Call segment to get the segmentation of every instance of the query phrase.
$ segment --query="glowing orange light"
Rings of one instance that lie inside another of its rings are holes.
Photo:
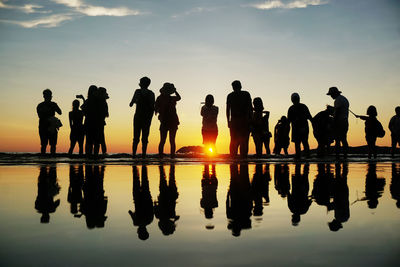
[[[208,151],[211,153],[213,153],[213,148],[211,147],[209,147]]]

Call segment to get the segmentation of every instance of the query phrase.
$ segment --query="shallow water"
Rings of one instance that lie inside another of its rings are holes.
[[[128,266],[161,265],[165,266],[218,265],[324,266],[398,266],[400,246],[400,163],[298,164],[224,164],[210,165],[194,164],[157,166],[101,165],[58,164],[30,166],[0,166],[0,266]]]

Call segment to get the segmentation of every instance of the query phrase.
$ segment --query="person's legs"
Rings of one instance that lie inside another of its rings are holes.
[[[137,147],[139,143],[140,139],[140,134],[142,130],[142,127],[140,119],[135,116],[133,122],[133,136],[132,151],[132,155],[135,156],[137,151]]]
[[[163,154],[164,147],[167,135],[168,130],[166,129],[163,128],[165,127],[160,127],[160,141],[158,149],[159,155],[160,156],[164,155]]]
[[[237,130],[235,129],[231,126],[230,131],[231,140],[230,143],[230,153],[231,157],[233,157],[237,156],[238,150],[238,141]]]
[[[295,144],[295,158],[300,159],[301,157],[301,148],[300,146],[301,142],[300,141],[296,141]]]
[[[175,140],[177,129],[171,129],[169,132],[170,151],[170,153],[171,157],[175,157],[175,153],[176,147]]]
[[[48,135],[47,130],[42,127],[39,127],[39,133],[41,145],[41,154],[45,154],[46,153],[46,149],[48,142]]]
[[[264,141],[264,145],[266,150],[266,154],[269,155],[271,154],[270,147],[270,137],[266,137],[266,139]]]
[[[304,150],[305,157],[308,158],[309,156],[309,149],[308,136],[306,136],[302,141],[303,146]]]
[[[240,140],[240,155],[241,157],[246,158],[248,155],[248,150],[249,138],[250,132],[246,129],[241,133]],[[262,147],[261,148],[261,153],[262,151]],[[262,144],[260,145],[262,146]]]
[[[73,151],[77,141],[75,137],[71,137],[70,140],[70,147],[68,153],[68,154],[72,155]]]
[[[262,155],[262,148],[263,144],[259,137],[260,136],[254,135],[253,136],[253,140],[255,145],[256,153],[257,157],[261,157]]]
[[[58,133],[56,130],[54,134],[53,132],[49,137],[50,137],[49,139],[50,147],[50,151],[52,155],[55,155],[56,151],[56,147],[57,141]]]
[[[142,157],[145,157],[147,153],[147,149],[148,139],[151,123],[151,118],[150,121],[149,121],[143,126],[142,131]]]

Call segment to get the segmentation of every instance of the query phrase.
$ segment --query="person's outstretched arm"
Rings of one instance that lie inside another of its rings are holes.
[[[356,118],[359,118],[363,120],[367,120],[368,118],[368,116],[358,115],[356,115]]]
[[[56,103],[55,105],[55,109],[56,113],[58,113],[60,116],[62,113],[62,112],[58,105]]]
[[[134,103],[137,103],[137,93],[135,90],[135,92],[130,103],[129,104],[130,107],[132,107]]]

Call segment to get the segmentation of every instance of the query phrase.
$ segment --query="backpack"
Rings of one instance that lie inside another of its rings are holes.
[[[377,126],[376,124],[377,128],[376,127],[377,131],[377,137],[382,138],[385,136],[385,130],[384,130],[382,125],[378,120],[377,122]]]

